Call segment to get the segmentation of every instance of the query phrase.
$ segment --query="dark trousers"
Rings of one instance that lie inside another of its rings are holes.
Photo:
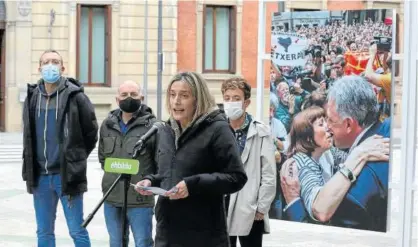
[[[262,241],[264,230],[264,221],[262,220],[260,221],[254,221],[253,225],[249,234],[250,235],[244,236],[239,236],[239,239],[241,247],[262,247]],[[231,247],[236,247],[237,241],[237,236],[230,236]]]

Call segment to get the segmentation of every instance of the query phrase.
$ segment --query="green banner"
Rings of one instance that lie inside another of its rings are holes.
[[[105,161],[104,168],[105,172],[113,173],[126,174],[136,175],[138,173],[139,169],[139,160],[129,159],[111,158],[107,158]]]

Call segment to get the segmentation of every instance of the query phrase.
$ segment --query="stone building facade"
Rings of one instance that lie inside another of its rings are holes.
[[[102,121],[110,110],[116,107],[115,97],[119,83],[129,79],[143,83],[144,59],[145,1],[129,0],[79,0],[75,1],[55,0],[36,0],[30,1],[20,0],[18,1],[0,1],[0,37],[2,41],[1,57],[0,118],[0,128],[4,131],[13,132],[22,130],[22,107],[26,92],[26,84],[35,82],[41,77],[38,71],[39,65],[39,59],[43,51],[49,49],[57,50],[62,56],[65,68],[65,76],[80,78],[85,84],[85,91],[90,98],[95,107],[98,120]],[[163,82],[167,82],[172,74],[176,72],[177,26],[177,1],[163,1],[163,47],[164,59]],[[156,104],[158,16],[158,1],[148,1],[148,41],[147,46],[148,54],[147,103],[155,108]]]
[[[65,75],[75,77],[85,82],[85,91],[95,106],[99,122],[104,119],[109,111],[116,107],[115,96],[119,83],[128,79],[134,80],[144,84],[144,61],[147,61],[146,103],[157,110],[157,64],[158,0],[148,0],[148,19],[145,21],[145,1],[135,0],[28,0],[2,1],[0,3],[0,131],[14,132],[22,130],[22,104],[26,95],[26,84],[36,82],[40,76],[38,70],[40,56],[44,50],[55,49],[63,56],[65,69]],[[221,81],[231,76],[243,76],[249,80],[254,89],[249,112],[256,114],[257,39],[258,29],[258,2],[242,0],[198,0],[190,1],[164,0],[162,24],[163,28],[163,95],[167,84],[173,74],[181,70],[191,70],[201,72],[209,82],[209,86],[219,104],[223,101],[220,89]],[[284,5],[274,2],[266,3],[266,54],[270,51],[270,29],[272,13],[281,10],[322,10],[386,8],[397,10],[398,16],[397,20],[399,37],[395,59],[399,59],[399,72],[396,77],[395,118],[395,125],[400,127],[400,107],[401,103],[402,69],[403,4],[401,0],[374,1],[354,0],[350,1],[324,0],[300,1],[301,0],[286,1]],[[218,27],[222,20],[230,28],[222,31],[232,33],[227,60],[217,61],[216,55],[226,52],[215,46],[204,30],[205,23],[219,12]],[[267,116],[269,102],[268,83],[270,69],[269,61],[265,61],[265,91],[264,95],[265,117]],[[148,41],[145,49],[145,41],[146,21],[148,25]],[[162,102],[162,119],[168,115]],[[209,45],[213,55],[207,55]],[[144,50],[148,51],[146,59]],[[209,12],[212,17],[208,19]]]

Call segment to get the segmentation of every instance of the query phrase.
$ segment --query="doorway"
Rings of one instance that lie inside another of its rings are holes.
[[[0,132],[4,132],[5,130],[6,116],[6,90],[5,71],[6,73],[5,66],[6,49],[5,45],[6,41],[5,40],[5,31],[4,29],[0,29]]]

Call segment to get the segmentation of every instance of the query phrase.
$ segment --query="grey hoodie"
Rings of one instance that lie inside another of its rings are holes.
[[[37,102],[35,122],[36,134],[36,141],[37,163],[40,167],[40,174],[58,174],[60,171],[60,160],[59,162],[60,152],[58,134],[59,130],[57,129],[58,125],[57,122],[59,106],[60,94],[65,88],[65,77],[61,77],[56,90],[49,95],[46,92],[44,82],[42,79],[38,81],[38,85],[39,92]]]

